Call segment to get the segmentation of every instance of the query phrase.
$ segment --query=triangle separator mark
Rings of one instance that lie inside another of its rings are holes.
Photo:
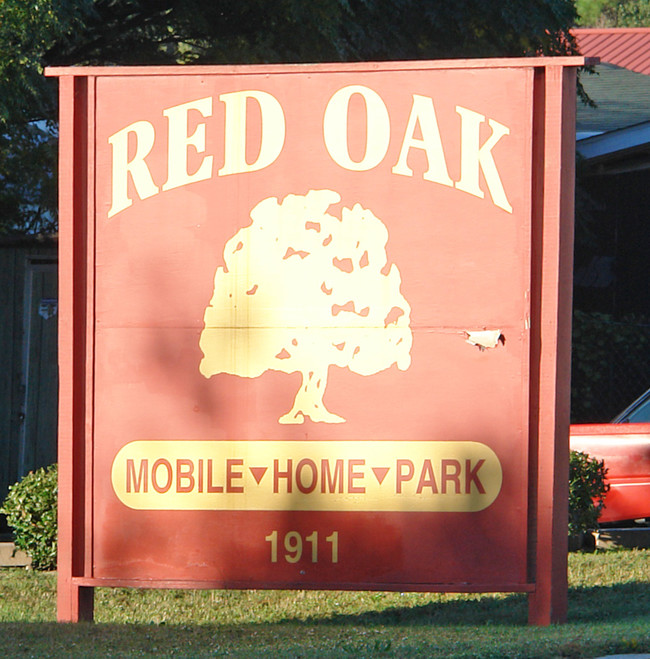
[[[387,474],[390,469],[389,467],[372,467],[372,470],[380,486],[381,485]]]
[[[268,467],[248,467],[253,476],[257,484],[259,485],[264,476],[268,469]]]

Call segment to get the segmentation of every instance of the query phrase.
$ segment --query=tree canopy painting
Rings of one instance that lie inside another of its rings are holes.
[[[327,410],[323,402],[329,366],[347,367],[353,372],[367,376],[396,365],[401,370],[409,369],[411,347],[410,306],[400,292],[401,278],[397,265],[387,263],[386,248],[389,233],[381,220],[359,204],[343,209],[340,218],[327,213],[328,207],[340,201],[340,194],[330,190],[311,190],[305,196],[289,195],[281,202],[272,197],[259,202],[251,212],[252,223],[241,229],[226,243],[223,254],[225,265],[217,268],[214,281],[214,293],[204,317],[205,325],[199,342],[204,355],[199,369],[206,378],[221,372],[253,379],[268,370],[302,374],[302,383],[291,409],[278,420],[283,424],[302,424],[307,416],[314,422],[341,423],[346,419]]]

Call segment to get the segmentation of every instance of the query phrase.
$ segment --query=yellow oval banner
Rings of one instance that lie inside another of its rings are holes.
[[[499,494],[502,482],[502,470],[497,455],[487,446],[479,442],[439,441],[316,441],[307,443],[294,441],[173,441],[139,440],[126,445],[117,453],[112,466],[112,486],[119,500],[130,508],[144,510],[238,510],[454,512],[477,512],[490,506]]]

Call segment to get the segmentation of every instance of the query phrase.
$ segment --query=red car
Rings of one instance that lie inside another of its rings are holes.
[[[609,424],[579,425],[572,425],[570,431],[570,448],[604,460],[608,470],[607,479],[611,488],[605,499],[605,505],[599,521],[603,523],[650,518],[650,390],[649,390]]]

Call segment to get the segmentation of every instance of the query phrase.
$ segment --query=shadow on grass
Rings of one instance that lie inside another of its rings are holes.
[[[508,625],[526,625],[528,618],[528,598],[521,594],[513,594],[498,598],[482,598],[436,602],[414,607],[395,607],[376,612],[372,611],[359,614],[347,615],[342,614],[323,619],[310,618],[305,621],[311,624],[338,625],[378,625],[385,626],[406,624],[410,626],[425,625],[479,626],[487,624]],[[645,616],[650,619],[650,584],[633,582],[611,586],[600,586],[569,589],[569,600],[568,623],[574,623],[626,620]]]
[[[521,594],[512,594],[496,599],[478,596],[474,599],[453,600],[428,603],[420,606],[391,607],[380,611],[370,611],[358,614],[338,614],[324,619],[310,618],[305,621],[311,624],[336,625],[391,626],[450,625],[454,626],[465,625],[473,626],[485,624],[518,625],[527,625],[527,597]]]
[[[650,584],[632,582],[610,586],[571,588],[569,592],[569,625],[533,632],[527,626],[527,597],[519,594],[433,602],[418,606],[393,607],[382,611],[302,617],[288,617],[280,621],[260,622],[187,624],[182,623],[152,624],[89,623],[71,624],[13,622],[0,623],[1,646],[13,656],[66,657],[211,657],[222,656],[257,657],[423,656],[432,657],[545,657],[550,656],[583,657],[586,650],[602,649],[602,654],[629,649],[620,631],[633,619],[645,630],[650,622]],[[646,633],[637,633],[636,650],[650,641]],[[593,638],[593,630],[598,630],[599,640]],[[481,642],[475,649],[470,643]],[[579,641],[583,636],[590,641]]]
[[[360,613],[339,613],[323,612],[319,615],[288,616],[280,620],[266,622],[250,621],[235,623],[206,622],[194,624],[186,621],[177,623],[105,623],[93,625],[78,625],[97,629],[115,626],[152,629],[162,629],[166,627],[186,628],[205,626],[216,629],[259,628],[288,624],[319,626],[424,626],[429,625],[458,627],[463,626],[497,625],[518,626],[527,624],[528,606],[526,594],[513,594],[496,597],[486,597],[476,594],[464,599],[454,599],[431,602],[418,606],[390,607],[380,611],[368,611]],[[631,582],[609,586],[573,587],[569,589],[569,605],[568,622],[573,624],[607,621],[628,620],[639,617],[650,617],[650,583]],[[0,622],[0,629],[25,626],[32,629],[40,627],[69,629],[76,625],[58,625],[54,623]]]
[[[650,583],[638,582],[623,583],[610,586],[595,586],[569,589],[569,622],[617,621],[645,616],[650,619]]]

